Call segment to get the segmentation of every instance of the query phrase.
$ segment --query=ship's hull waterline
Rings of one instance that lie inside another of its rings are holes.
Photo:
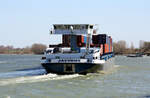
[[[113,59],[115,58],[112,58],[108,60],[104,62],[106,63],[101,64],[91,63],[43,63],[42,65],[45,69],[47,72],[48,73],[64,74],[76,74],[76,73],[80,74],[95,73],[99,72],[100,71],[108,71],[112,69],[114,65],[113,63]]]

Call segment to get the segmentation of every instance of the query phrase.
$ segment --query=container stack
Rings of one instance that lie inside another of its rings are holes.
[[[106,35],[107,34],[100,34],[96,35],[92,35],[92,43],[94,47],[99,47],[99,45],[101,49],[102,48],[103,52],[104,53],[108,53],[112,52],[112,38],[111,37]],[[102,45],[103,47],[103,48],[101,47]]]
[[[70,42],[71,47],[71,51],[78,52],[80,51],[79,47],[77,45],[77,36],[75,35],[71,35],[71,41],[70,39],[71,44]],[[82,40],[81,39],[81,41],[82,41]]]
[[[98,40],[98,35],[92,35],[92,43],[95,45],[97,45],[99,41],[98,42],[99,38]]]
[[[99,47],[104,51],[100,53],[106,54],[107,53],[111,53],[113,51],[112,48],[112,40],[111,36],[107,36],[106,34],[100,34],[96,35],[92,35],[92,42],[90,46],[93,47]],[[71,46],[71,35],[63,35],[62,38],[62,46],[67,47],[73,46],[71,47],[73,47],[74,45],[75,51],[77,47],[85,47],[86,45],[86,43],[87,37],[82,35],[74,35],[73,39],[74,38],[73,40],[72,38],[72,43],[73,43]]]
[[[70,47],[70,43],[71,35],[62,35],[62,46],[69,47]]]
[[[81,35],[77,35],[77,46],[80,47],[83,45],[84,41],[84,37]]]
[[[108,38],[110,38],[105,34],[99,34],[98,37],[98,41],[99,39],[98,43],[101,44],[108,44],[109,40]]]
[[[84,43],[86,43],[87,39],[86,35],[85,37],[84,35]]]
[[[109,39],[108,40],[109,37],[105,34],[100,34],[96,35],[92,35],[92,40],[93,44],[104,44],[108,43]]]
[[[85,47],[86,45],[86,36],[80,35],[75,35],[76,37],[76,42],[78,43],[76,43],[78,47]],[[71,35],[62,35],[62,46],[66,47],[70,47],[71,37]]]
[[[109,37],[110,43],[109,47],[109,51],[112,52],[112,45],[113,47],[112,43],[112,39],[110,35]]]
[[[86,36],[78,35],[77,36],[77,46],[80,47],[85,47],[86,43]]]

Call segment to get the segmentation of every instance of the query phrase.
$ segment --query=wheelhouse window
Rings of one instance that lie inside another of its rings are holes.
[[[84,24],[86,25],[82,24],[84,25],[77,25],[79,24],[75,25],[54,25],[54,29],[60,29],[69,30],[70,28],[70,26],[74,27],[72,28],[76,30],[87,29],[93,29],[93,25],[88,25]]]
[[[90,29],[93,29],[93,26],[91,24]]]

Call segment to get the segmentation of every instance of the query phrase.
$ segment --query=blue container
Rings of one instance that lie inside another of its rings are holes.
[[[84,35],[84,43],[86,43],[87,39],[86,35],[85,37]]]
[[[108,43],[109,47],[109,51],[110,53],[111,49],[110,37],[108,37]]]

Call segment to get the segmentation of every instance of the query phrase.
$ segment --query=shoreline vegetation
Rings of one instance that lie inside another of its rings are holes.
[[[130,47],[128,46],[127,45],[126,41],[122,40],[121,40],[117,42],[114,42],[113,45],[113,50],[116,55],[124,55],[133,54],[142,53],[140,54],[150,56],[150,42],[146,41],[142,41],[142,39],[139,43],[139,48],[134,48],[134,46],[132,42]]]
[[[144,41],[140,41],[139,46],[139,48],[134,48],[134,46],[132,42],[130,47],[128,46],[127,45],[126,41],[122,40],[121,40],[117,42],[114,42],[113,45],[113,50],[116,56],[117,55],[126,55],[130,54],[143,53],[141,54],[150,56],[150,42]],[[46,45],[38,43],[33,44],[32,46],[30,46],[23,48],[15,48],[12,46],[6,46],[0,45],[0,54],[43,54],[44,50],[48,47]]]
[[[36,43],[31,46],[30,47],[28,46],[24,48],[15,48],[12,46],[6,46],[0,45],[0,54],[43,54],[45,49],[47,48],[47,46],[43,44]]]

